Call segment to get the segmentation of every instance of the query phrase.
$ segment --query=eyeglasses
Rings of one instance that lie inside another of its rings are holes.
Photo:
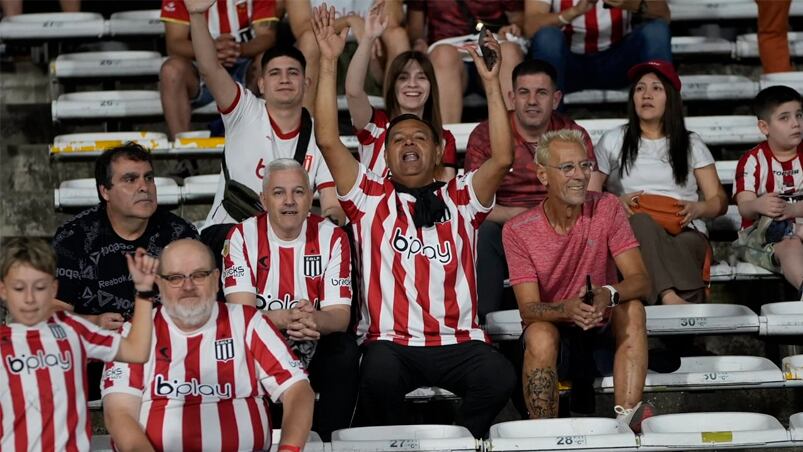
[[[588,174],[592,172],[595,168],[596,164],[595,162],[590,160],[586,160],[576,164],[571,162],[564,163],[556,166],[552,165],[542,165],[544,166],[560,170],[564,176],[569,177],[575,174],[578,166],[583,173]]]
[[[178,288],[184,284],[185,279],[189,279],[193,285],[200,285],[217,269],[212,269],[213,270],[196,271],[188,275],[180,274],[158,275],[159,277],[167,282],[170,287]]]

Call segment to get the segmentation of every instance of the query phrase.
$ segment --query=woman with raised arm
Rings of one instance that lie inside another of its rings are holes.
[[[452,133],[442,127],[438,95],[438,87],[433,68],[426,54],[416,51],[407,51],[398,55],[388,66],[384,88],[385,111],[374,109],[369,102],[364,86],[372,50],[377,39],[381,37],[388,23],[384,10],[384,0],[379,0],[371,9],[365,20],[365,30],[348,68],[345,84],[348,107],[359,141],[358,149],[360,160],[370,171],[385,177],[389,172],[384,154],[384,139],[390,120],[402,114],[413,114],[431,123],[442,138],[443,156],[436,173],[437,180],[447,181],[455,176],[457,159],[455,138]]]

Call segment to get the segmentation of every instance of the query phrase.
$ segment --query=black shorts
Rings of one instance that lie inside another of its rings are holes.
[[[615,348],[615,339],[612,332],[611,322],[604,326],[585,331],[572,324],[561,324],[557,326],[560,337],[557,364],[558,379],[575,381],[584,380],[588,381],[598,377],[612,376]],[[520,342],[523,350],[525,350],[524,331],[520,337]]]

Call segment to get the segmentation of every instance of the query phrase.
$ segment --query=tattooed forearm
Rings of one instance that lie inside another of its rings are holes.
[[[532,370],[529,375],[526,375],[525,399],[529,413],[530,419],[555,418],[558,414],[558,405],[559,399],[557,374],[555,368],[538,368]]]
[[[529,317],[541,320],[554,320],[555,316],[563,317],[565,314],[565,304],[561,302],[551,303],[546,303],[540,302],[538,303],[531,303],[527,305],[526,312],[527,317]]]

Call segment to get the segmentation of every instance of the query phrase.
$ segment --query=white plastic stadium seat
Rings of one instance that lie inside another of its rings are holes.
[[[472,451],[479,450],[480,444],[465,427],[448,425],[397,425],[396,426],[362,427],[344,429],[333,432],[331,440],[331,452],[337,452],[403,451]]]
[[[590,418],[570,418],[512,421],[493,425],[490,430],[487,450],[498,452],[530,450],[565,450],[614,449],[618,451],[637,451],[637,443],[635,434],[626,426],[610,418]]]
[[[10,40],[19,39],[51,39],[85,37],[102,37],[105,30],[105,23],[101,14],[83,12],[65,13],[59,12],[57,13],[46,13],[24,14],[4,18],[0,23],[0,39]]]
[[[592,141],[595,145],[606,131],[625,124],[627,120],[622,118],[622,119],[617,118],[615,119],[580,119],[576,121],[578,125],[582,126],[588,133]]]
[[[740,58],[759,58],[758,47],[757,34],[753,33],[741,35],[737,37],[735,55]],[[803,33],[795,32],[788,32],[788,38],[790,55],[794,57],[803,55]]]
[[[93,435],[91,441],[90,450],[94,452],[112,452],[111,439],[110,435]]]
[[[164,25],[160,19],[161,9],[148,10],[126,11],[113,13],[110,17],[109,24],[109,32],[111,36],[126,35],[159,35],[164,34]]]
[[[718,175],[721,183],[726,185],[734,183],[736,169],[738,165],[738,160],[731,160],[727,161],[716,161],[715,163]]]
[[[731,116],[709,116],[687,117],[685,122],[688,130],[698,133],[707,145],[748,144],[757,144],[766,138],[760,133],[755,116],[739,115]]]
[[[583,104],[617,103],[623,103],[627,101],[628,94],[628,90],[585,90],[581,91],[575,92],[566,95],[564,98],[564,103],[568,105]]]
[[[87,207],[95,205],[99,202],[96,187],[96,182],[94,178],[87,178],[83,179],[78,179],[68,180],[61,183],[59,188],[54,190],[55,202],[55,207]],[[161,178],[157,177],[155,181],[157,188],[157,201],[159,205],[177,205],[180,200],[180,189],[174,180],[167,178]]]
[[[668,4],[670,9],[673,21],[688,20],[707,20],[709,21],[718,19],[757,18],[757,8],[753,0],[669,0]]]
[[[321,438],[316,432],[310,431],[308,438],[303,451],[308,452],[323,452],[326,450]],[[281,437],[281,429],[273,429],[272,431],[271,452],[277,452]]]
[[[718,333],[756,333],[759,329],[759,318],[751,309],[744,305],[728,304],[689,304],[685,305],[670,305],[646,306],[647,322],[648,335],[693,334]]]
[[[100,51],[96,52],[83,52],[59,55],[51,65],[51,72],[56,78],[85,77],[137,76],[144,75],[158,75],[162,63],[164,59],[159,52],[152,51]]]
[[[106,132],[104,133],[80,133],[60,135],[55,137],[53,144],[49,146],[51,154],[98,155],[105,149],[122,145],[128,142],[134,142],[150,150],[167,149],[169,145],[167,135],[159,132]]]
[[[518,340],[522,333],[522,326],[520,313],[517,309],[490,312],[486,315],[485,332],[495,341],[514,340]]]
[[[796,386],[803,385],[803,355],[798,355],[788,356],[783,358],[782,363],[782,369],[786,382],[786,386]]]
[[[218,185],[220,174],[213,174],[211,175],[190,176],[184,179],[184,184],[182,188],[182,199],[186,201],[210,201],[214,198]]]
[[[803,91],[803,72],[794,71],[790,72],[783,72],[767,74],[762,75],[759,84],[761,89],[771,86],[778,85],[786,85],[798,91]]]
[[[647,373],[644,391],[706,390],[725,387],[745,388],[762,387],[781,387],[784,383],[784,378],[782,372],[776,365],[766,358],[753,356],[707,356],[703,357],[681,357],[681,367],[674,372],[662,374],[656,373]],[[613,392],[613,376],[597,379],[595,385],[604,392]]]
[[[660,415],[645,419],[642,424],[641,447],[650,450],[670,449],[675,450],[741,448],[755,446],[770,446],[788,443],[789,439],[788,431],[773,417],[765,414],[741,412],[704,412],[700,413],[684,413]]]
[[[764,335],[798,335],[803,334],[803,302],[797,301],[782,302],[770,303],[762,305],[760,313],[760,327],[759,334]]]
[[[718,100],[741,99],[752,99],[758,91],[758,84],[744,76],[736,75],[717,75],[710,74],[706,75],[690,75],[680,76],[682,87],[683,100]]]
[[[462,123],[444,124],[443,128],[450,131],[455,137],[457,151],[460,153],[464,153],[467,147],[467,143],[471,133],[479,125],[478,121],[473,123]]]
[[[734,52],[735,43],[722,38],[707,37],[699,36],[673,36],[671,39],[671,46],[673,55],[686,55],[717,54],[730,55]]]
[[[368,96],[369,103],[375,108],[380,109],[384,109],[384,99],[379,96]],[[347,99],[345,95],[341,95],[337,97],[337,105],[339,111],[348,111],[348,106]]]
[[[62,94],[52,102],[52,116],[54,121],[61,119],[94,118],[114,118],[144,116],[157,116],[162,115],[162,109],[159,92],[155,90],[122,90],[120,91],[88,91]],[[208,105],[194,110],[195,114],[217,114],[217,107],[213,102]]]
[[[790,439],[794,442],[799,443],[803,442],[803,412],[802,412],[791,415],[790,418],[789,425]]]

